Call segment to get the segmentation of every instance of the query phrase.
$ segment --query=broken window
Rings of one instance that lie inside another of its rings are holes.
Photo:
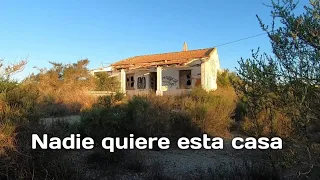
[[[146,87],[146,78],[144,77],[138,77],[137,85],[138,89],[145,89]]]
[[[126,77],[126,89],[130,90],[134,89],[134,74],[127,74]]]
[[[191,70],[180,70],[179,73],[179,79],[180,85],[180,89],[190,89],[192,84],[191,74]]]

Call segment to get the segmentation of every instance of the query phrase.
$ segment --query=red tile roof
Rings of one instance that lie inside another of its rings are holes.
[[[195,59],[202,58],[208,58],[210,53],[215,48],[205,48],[207,49],[187,50],[189,51],[174,52],[158,54],[146,55],[132,57],[122,60],[111,65],[115,68],[127,68],[142,67],[160,65],[170,65],[175,64],[182,65],[187,63]]]

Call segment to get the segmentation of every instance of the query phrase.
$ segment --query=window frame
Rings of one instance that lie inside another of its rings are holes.
[[[134,73],[129,73],[131,74],[126,74],[126,89],[129,90],[134,90],[135,88],[135,84]],[[130,85],[131,84],[133,83],[133,86]],[[128,86],[129,84],[130,86]]]
[[[146,77],[145,76],[141,76],[137,78],[137,89],[146,89]]]

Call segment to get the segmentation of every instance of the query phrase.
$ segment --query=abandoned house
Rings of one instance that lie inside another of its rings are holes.
[[[157,54],[136,56],[125,59],[112,64],[108,68],[100,69],[100,71],[108,71],[113,76],[118,77],[121,85],[121,92],[131,95],[135,94],[150,93],[155,93],[156,95],[175,94],[179,94],[187,92],[197,86],[201,86],[208,91],[217,89],[217,85],[216,80],[218,71],[220,71],[220,64],[217,49],[215,48],[211,48],[192,50],[188,50],[186,42],[184,43],[182,52],[172,52]]]

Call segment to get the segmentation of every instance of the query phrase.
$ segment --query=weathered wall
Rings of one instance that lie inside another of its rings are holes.
[[[204,88],[205,89],[209,91],[212,90],[216,90],[217,88],[217,73],[220,68],[220,63],[217,50],[216,47],[211,53],[208,61],[207,61],[203,63],[204,73],[204,77],[203,75],[204,80],[203,84],[202,84]]]
[[[186,67],[178,67],[180,68],[172,67],[163,67],[162,74],[162,90],[164,95],[169,94],[174,95],[184,93],[187,91],[191,91],[191,89],[181,89],[179,79],[179,70],[191,70],[191,77],[192,81],[191,88],[193,88],[197,86],[201,86],[208,91],[217,89],[217,74],[220,69],[220,64],[217,49],[214,49],[210,54],[209,59],[202,64],[200,59],[192,62]],[[148,93],[153,92],[150,87],[150,72],[156,72],[156,68],[150,68],[152,69],[138,70],[134,70],[126,71],[126,74],[134,74],[134,90],[125,89],[128,95],[140,94],[144,94]],[[146,89],[138,89],[138,77],[146,77]]]
[[[179,70],[191,70],[191,75],[192,83],[191,87],[194,87],[201,84],[201,74],[200,61],[193,62],[195,63],[190,64],[190,67],[176,68],[163,68],[162,75],[162,86],[163,94],[178,94],[183,93],[187,91],[190,91],[192,89],[180,89],[179,84]],[[135,90],[127,90],[127,94],[131,95],[138,94],[143,94],[148,93],[151,91],[150,86],[150,72],[156,72],[156,69],[151,69],[148,71],[129,71],[125,73],[128,74],[134,73],[134,78],[135,82],[134,86]],[[138,89],[137,87],[137,83],[138,77],[142,77],[143,75],[146,79],[146,89]]]
[[[193,63],[194,67],[174,68],[168,68],[163,70],[162,82],[163,88],[163,94],[172,94],[172,95],[184,93],[191,90],[192,89],[180,89],[179,75],[179,71],[182,70],[191,70],[191,86],[193,89],[196,85],[200,85],[201,83],[201,70],[200,65],[196,65],[196,63]]]
[[[135,80],[134,86],[134,90],[126,90],[128,95],[132,95],[145,94],[150,92],[150,75],[149,77],[150,71],[142,70],[144,71],[130,71],[126,72],[126,74],[130,74],[134,73],[134,82]],[[146,79],[146,89],[138,89],[138,77],[145,77]]]

